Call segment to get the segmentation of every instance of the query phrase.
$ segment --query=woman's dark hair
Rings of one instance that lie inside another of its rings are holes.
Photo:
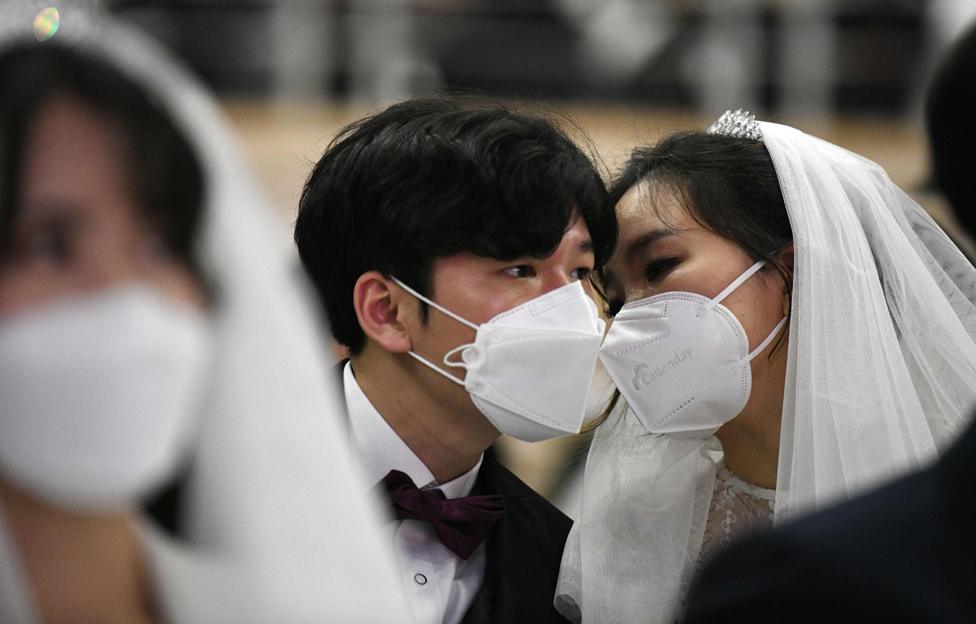
[[[755,260],[764,259],[772,261],[775,254],[792,241],[792,232],[782,193],[771,157],[761,141],[700,132],[685,132],[669,136],[654,146],[635,149],[610,190],[611,201],[616,205],[627,191],[636,184],[647,181],[662,183],[676,196],[687,211],[700,225],[736,242]]]
[[[7,253],[12,228],[18,217],[21,171],[26,141],[33,122],[49,102],[60,96],[75,98],[107,117],[121,132],[129,152],[125,161],[131,164],[126,178],[132,182],[130,188],[145,218],[160,231],[170,251],[202,277],[194,252],[203,210],[204,182],[202,170],[195,152],[158,103],[111,64],[55,44],[25,44],[0,54],[0,208],[0,259]]]
[[[353,307],[353,288],[360,275],[372,269],[397,278],[430,297],[430,269],[435,259],[465,252],[503,260],[527,257],[544,258],[554,251],[577,215],[588,225],[598,268],[609,258],[616,241],[617,222],[604,183],[590,158],[552,121],[511,111],[503,107],[455,98],[423,98],[400,103],[343,129],[314,167],[301,197],[294,235],[300,257],[325,306],[335,338],[356,354],[366,341]]]
[[[792,232],[782,193],[771,157],[761,141],[697,131],[673,134],[651,147],[635,149],[623,169],[610,188],[610,198],[614,205],[635,185],[650,181],[663,192],[671,193],[701,226],[735,242],[755,261],[764,259],[780,270],[789,288],[792,277],[776,261],[776,254],[793,241]]]

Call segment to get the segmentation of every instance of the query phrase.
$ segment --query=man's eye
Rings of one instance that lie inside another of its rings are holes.
[[[676,257],[669,257],[649,262],[644,269],[644,276],[648,283],[653,283],[662,277],[668,271],[676,266],[681,260]]]
[[[519,278],[526,278],[535,276],[535,272],[534,268],[528,265],[514,265],[516,266],[509,267],[504,270],[505,273],[512,277]]]

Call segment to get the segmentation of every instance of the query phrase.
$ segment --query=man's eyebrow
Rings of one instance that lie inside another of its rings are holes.
[[[643,248],[656,242],[664,238],[677,235],[675,230],[667,228],[660,228],[648,232],[629,243],[624,253],[625,259],[629,261],[633,256],[640,252]]]

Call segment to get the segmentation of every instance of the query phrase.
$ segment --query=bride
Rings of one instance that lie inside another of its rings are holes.
[[[757,121],[741,111],[725,115],[706,132],[678,133],[649,148],[636,150],[612,188],[620,226],[620,244],[602,276],[614,320],[601,352],[601,362],[620,394],[595,434],[587,461],[581,513],[567,544],[556,597],[557,608],[574,622],[673,622],[693,571],[718,547],[744,531],[759,529],[848,497],[872,485],[928,463],[954,437],[976,401],[976,271],[936,224],[871,161],[789,127]]]
[[[66,21],[52,39],[40,42],[31,37],[31,22],[48,3],[28,0],[0,5],[0,317],[0,623],[42,622],[403,622],[404,604],[392,559],[349,449],[312,310],[294,276],[284,241],[276,241],[274,216],[252,179],[213,100],[161,50],[137,32],[77,2],[59,2]],[[148,496],[174,480],[181,487],[167,488],[149,513],[142,505]]]

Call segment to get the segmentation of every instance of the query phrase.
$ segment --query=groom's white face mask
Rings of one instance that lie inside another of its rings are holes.
[[[434,302],[395,278],[396,283],[420,300],[476,332],[473,342],[459,345],[446,353],[439,365],[410,350],[409,355],[448,379],[466,388],[475,405],[499,431],[521,440],[533,442],[579,432],[585,413],[586,401],[604,329],[604,321],[599,318],[595,305],[578,281],[567,284],[495,316],[485,323],[478,325]],[[463,379],[450,372],[450,368],[466,370]],[[461,359],[451,359],[458,353]]]

